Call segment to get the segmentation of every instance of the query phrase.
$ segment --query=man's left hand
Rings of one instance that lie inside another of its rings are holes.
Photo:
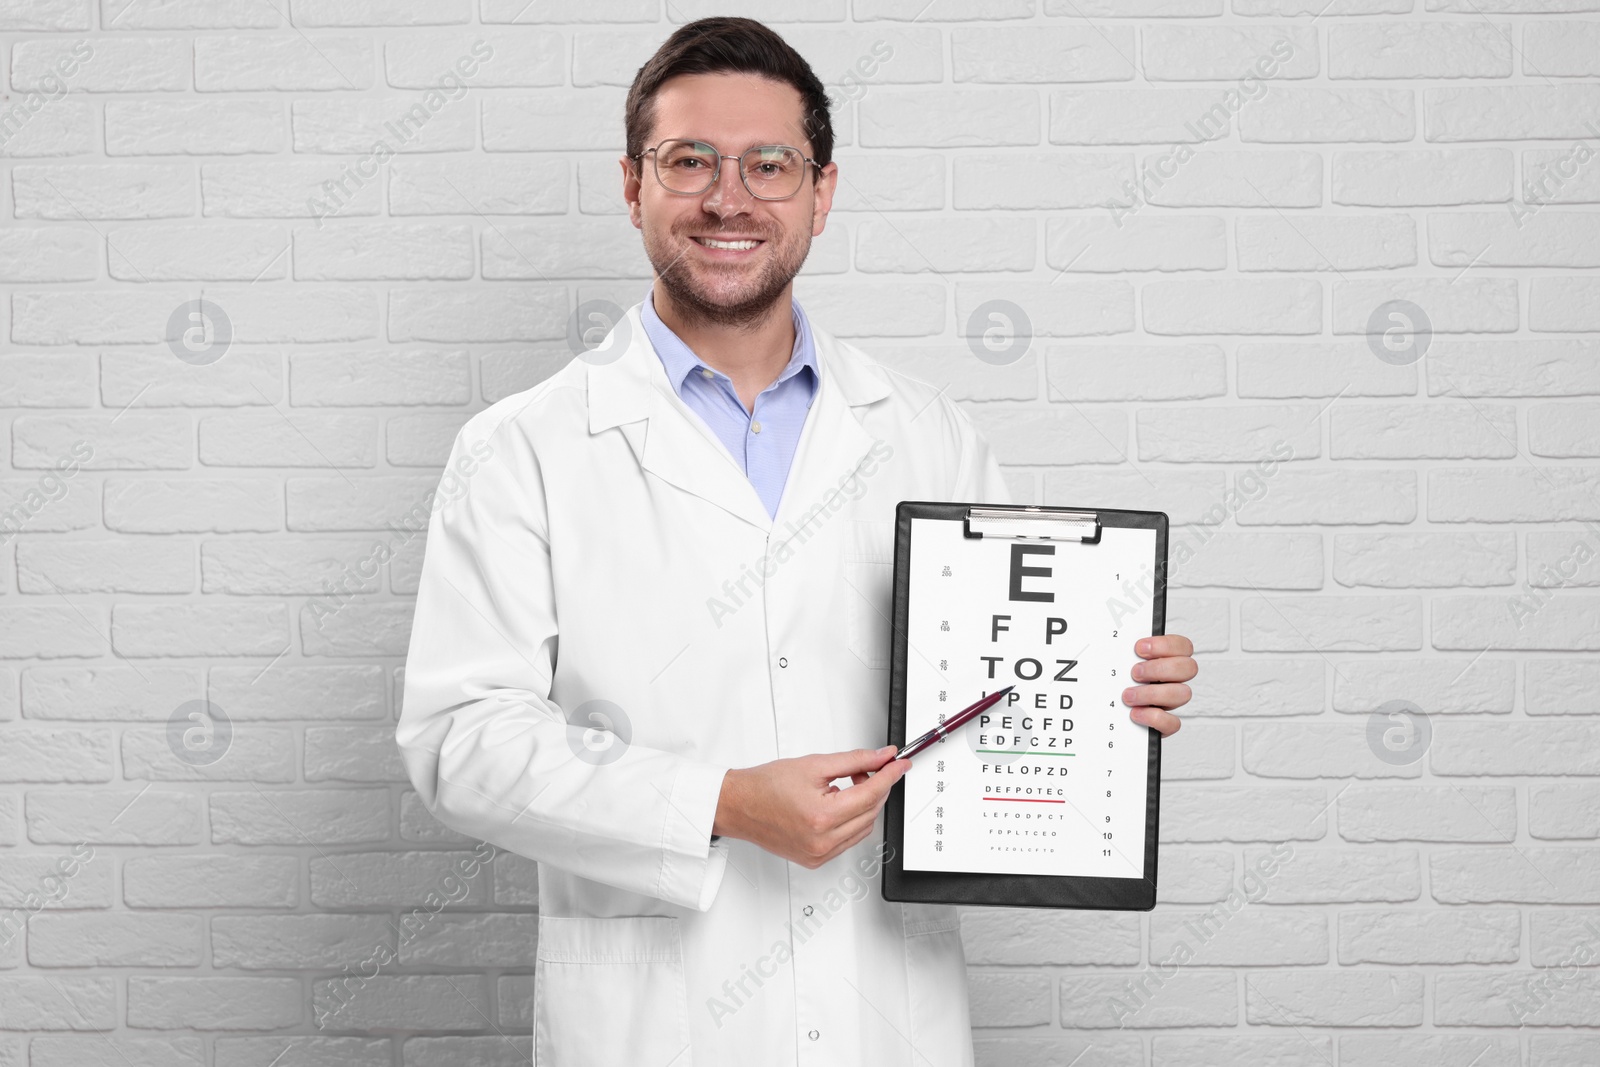
[[[1196,676],[1199,666],[1192,657],[1193,644],[1186,636],[1170,634],[1143,638],[1135,642],[1135,652],[1143,661],[1134,664],[1130,673],[1133,680],[1139,683],[1124,690],[1122,699],[1130,708],[1130,717],[1135,723],[1155,729],[1164,737],[1174,734],[1181,726],[1181,719],[1171,712],[1187,703],[1193,694],[1186,682]]]

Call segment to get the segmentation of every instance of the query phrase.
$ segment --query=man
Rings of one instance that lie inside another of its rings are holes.
[[[810,68],[770,29],[746,19],[712,17],[680,27],[640,71],[629,97],[622,188],[656,274],[650,293],[617,324],[602,350],[472,417],[458,436],[430,525],[397,734],[411,778],[428,807],[444,824],[539,861],[540,922],[533,1011],[536,1062],[548,1067],[693,1064],[970,1064],[973,1053],[957,910],[881,899],[878,810],[910,764],[885,746],[892,515],[900,499],[1010,502],[996,459],[964,413],[937,389],[885,368],[807,320],[791,295],[792,282],[830,209],[837,179],[825,94]],[[1138,642],[1129,717],[1168,735],[1196,670],[1189,640],[1169,635]]]

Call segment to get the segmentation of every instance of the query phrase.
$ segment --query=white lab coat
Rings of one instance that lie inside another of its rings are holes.
[[[673,391],[632,307],[609,343],[628,342],[612,363],[575,359],[539,386],[502,400],[470,419],[457,436],[429,525],[396,736],[411,779],[428,808],[444,825],[539,861],[539,920],[534,1002],[535,1062],[541,1067],[684,1067],[722,1064],[953,1067],[973,1062],[965,965],[955,907],[885,902],[881,893],[882,820],[868,840],[814,871],[735,839],[708,840],[725,769],[887,743],[893,513],[899,500],[1011,502],[991,449],[943,391],[884,366],[812,324],[821,378],[774,521],[726,448]],[[584,727],[614,720],[629,743],[610,749]]]

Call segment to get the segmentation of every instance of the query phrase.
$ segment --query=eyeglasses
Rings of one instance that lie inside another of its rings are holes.
[[[667,139],[633,157],[642,161],[644,155],[654,153],[654,168],[658,181],[671,192],[686,195],[704,193],[719,179],[721,163],[724,158],[737,160],[742,181],[752,196],[765,200],[782,200],[795,196],[804,182],[806,162],[821,169],[821,165],[789,145],[764,145],[751,148],[739,156],[723,155],[710,143],[689,139]]]

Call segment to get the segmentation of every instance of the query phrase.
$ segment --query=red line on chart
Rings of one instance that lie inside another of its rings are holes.
[[[982,800],[998,801],[1021,802],[1046,803],[1054,803],[1061,804],[1066,802],[1063,800],[1057,800],[1026,798],[983,797]]]

